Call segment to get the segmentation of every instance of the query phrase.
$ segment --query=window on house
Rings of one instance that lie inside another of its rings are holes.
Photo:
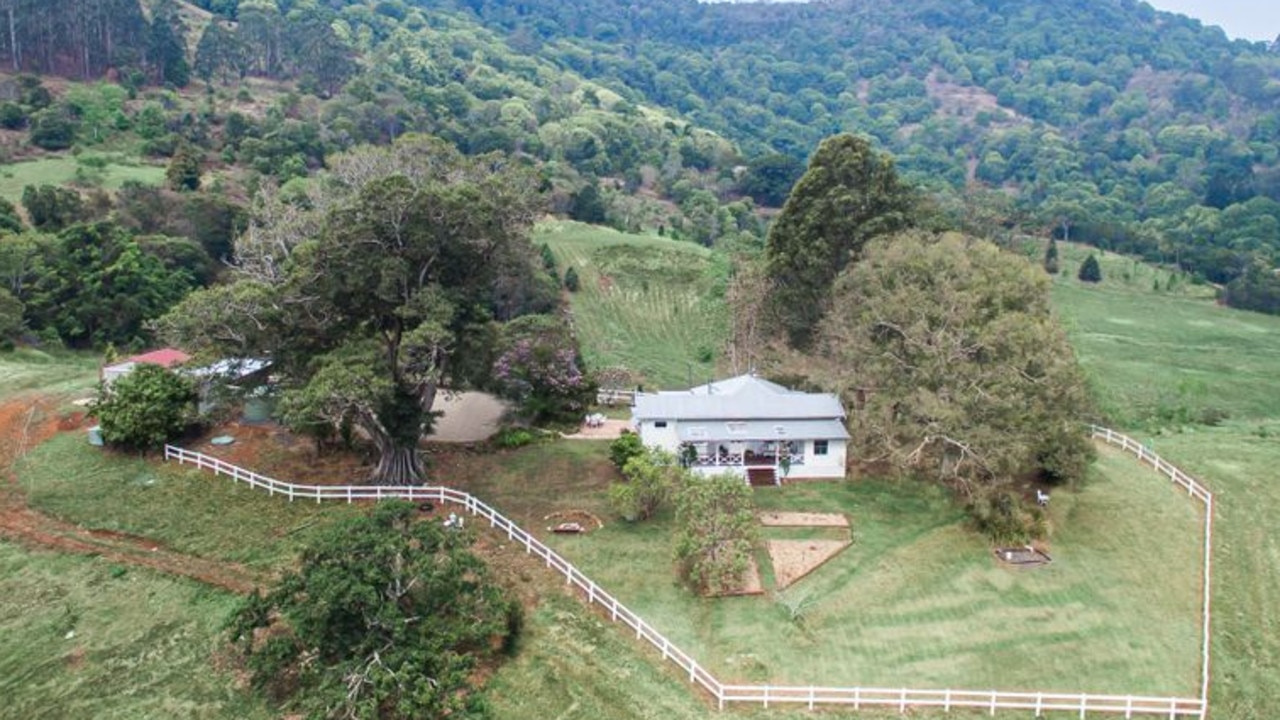
[[[654,428],[667,428],[667,421],[654,421]]]
[[[828,440],[815,440],[813,444],[813,454],[816,456],[828,455]]]
[[[687,430],[688,437],[692,439],[703,439],[707,437],[706,428],[704,427],[689,427]]]
[[[736,422],[726,422],[726,428],[729,434],[744,434],[747,429],[747,423],[734,421]]]

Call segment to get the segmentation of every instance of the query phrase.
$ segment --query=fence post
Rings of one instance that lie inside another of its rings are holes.
[[[906,698],[907,692],[905,688],[900,690],[900,702],[899,706],[900,714],[905,714],[906,706]]]
[[[944,712],[950,712],[951,708],[951,691],[949,688],[945,690],[944,697]]]
[[[809,688],[808,708],[811,712],[814,708],[815,702],[815,688],[811,685]]]
[[[991,693],[990,708],[990,715],[993,716],[995,715],[997,707],[997,700],[996,691],[993,690]]]

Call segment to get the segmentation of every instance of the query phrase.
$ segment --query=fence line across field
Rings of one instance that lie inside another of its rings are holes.
[[[810,709],[836,705],[854,708],[895,708],[901,713],[920,708],[987,710],[992,716],[999,710],[1032,710],[1036,716],[1049,711],[1066,711],[1085,719],[1088,713],[1118,715],[1125,717],[1202,718],[1207,717],[1209,598],[1209,551],[1211,539],[1212,495],[1199,483],[1130,438],[1105,428],[1091,425],[1092,436],[1121,447],[1149,463],[1206,504],[1204,638],[1202,692],[1199,698],[1160,697],[1077,693],[977,690],[751,685],[726,684],[547,545],[484,502],[466,492],[442,486],[395,487],[306,485],[283,482],[203,454],[166,444],[164,459],[188,463],[290,500],[345,501],[395,499],[449,503],[462,506],[468,513],[486,520],[491,527],[565,577],[567,585],[577,588],[588,605],[599,605],[612,621],[624,624],[686,674],[689,682],[707,691],[715,699],[720,710],[733,703],[760,705],[803,705]]]

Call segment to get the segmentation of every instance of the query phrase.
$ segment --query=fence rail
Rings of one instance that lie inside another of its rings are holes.
[[[165,459],[191,464],[290,500],[341,501],[399,499],[457,504],[491,526],[566,578],[566,584],[577,589],[588,605],[598,605],[611,621],[621,623],[660,652],[663,660],[675,664],[690,681],[714,697],[720,710],[732,703],[760,705],[803,705],[810,709],[823,706],[838,706],[896,708],[900,713],[926,708],[986,710],[993,715],[999,710],[1032,710],[1037,716],[1046,711],[1067,711],[1085,719],[1089,713],[1131,717],[1206,718],[1207,694],[1194,698],[1099,695],[1081,693],[977,691],[805,686],[727,685],[550,547],[484,502],[467,493],[443,486],[394,487],[305,485],[283,482],[203,454],[166,444]],[[1210,505],[1212,496],[1188,476],[1164,462],[1183,479],[1184,487],[1197,488]],[[1207,609],[1206,605],[1205,667],[1207,691]],[[1117,438],[1125,437],[1102,428],[1093,428],[1095,436],[1102,430]]]

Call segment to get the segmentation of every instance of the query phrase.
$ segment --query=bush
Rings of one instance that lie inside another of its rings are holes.
[[[493,439],[494,444],[505,449],[514,449],[526,446],[535,442],[537,438],[534,434],[527,429],[523,428],[503,428]]]
[[[1039,508],[1027,508],[1019,497],[1007,488],[982,488],[975,493],[969,505],[968,510],[979,530],[997,544],[1022,544],[1043,536],[1046,530],[1045,516]]]
[[[621,471],[631,459],[644,453],[645,447],[639,435],[631,432],[624,432],[619,437],[610,443],[609,450],[610,461]]]
[[[91,407],[91,413],[98,418],[104,440],[108,443],[134,449],[146,449],[158,447],[184,432],[194,417],[197,393],[191,381],[158,365],[140,364],[129,374],[118,379],[110,386],[101,385],[97,398]]]
[[[687,475],[670,453],[649,447],[642,453],[631,458],[623,468],[623,474],[626,479],[624,483],[615,483],[610,490],[610,501],[612,508],[624,519],[630,522],[650,519],[668,502],[674,489],[683,483]]]
[[[751,489],[740,476],[726,474],[697,479],[683,484],[676,495],[677,532],[676,557],[685,578],[696,588],[706,594],[721,594],[739,587],[747,569],[758,532]]]
[[[571,267],[566,272],[564,278],[564,286],[570,293],[575,293],[579,290],[580,286],[579,276],[575,268]]]
[[[1078,279],[1083,282],[1096,283],[1102,281],[1102,275],[1099,263],[1094,255],[1090,254],[1082,264],[1078,273]]]
[[[229,624],[232,642],[244,655],[255,686],[288,703],[279,715],[365,719],[486,717],[485,700],[477,685],[503,653],[512,653],[524,619],[516,601],[509,600],[482,560],[470,550],[471,535],[442,527],[439,521],[419,520],[413,504],[384,501],[365,514],[328,527],[303,553],[300,565],[265,596],[256,593],[245,600]]]

